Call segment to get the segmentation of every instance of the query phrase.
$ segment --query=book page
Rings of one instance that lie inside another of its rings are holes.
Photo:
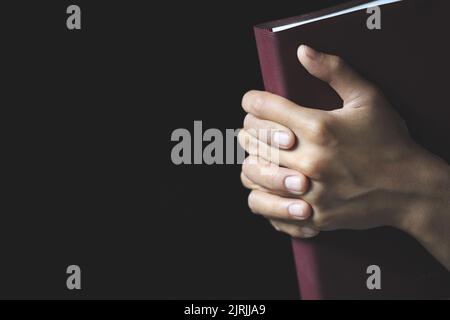
[[[318,21],[323,20],[350,13],[374,7],[397,2],[404,1],[402,0],[379,0],[375,1],[372,1],[365,4],[360,5],[343,10],[333,13],[319,17],[286,25],[273,28],[271,32],[278,32],[286,30],[300,26]]]

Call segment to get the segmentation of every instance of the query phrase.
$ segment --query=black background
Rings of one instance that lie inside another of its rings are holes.
[[[278,1],[267,4],[255,1],[164,2],[164,6],[155,1],[59,1],[5,1],[1,6],[2,61],[3,183],[0,242],[0,298],[55,298],[298,299],[298,292],[289,239],[273,231],[267,222],[250,214],[246,204],[248,192],[239,184],[240,166],[174,166],[170,160],[172,131],[180,127],[193,131],[193,121],[202,120],[204,128],[241,128],[244,115],[240,107],[241,96],[249,89],[263,89],[252,27],[258,23],[299,14],[330,5],[340,1]],[[73,264],[82,267],[82,292],[71,292],[66,289],[66,267]],[[66,27],[66,7],[75,3],[82,8],[82,31],[69,31]]]

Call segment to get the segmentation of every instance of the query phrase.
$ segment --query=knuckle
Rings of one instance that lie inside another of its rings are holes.
[[[251,155],[258,155],[259,151],[259,145],[258,140],[253,138],[249,138],[247,141],[248,151]]]
[[[255,157],[254,156],[250,156],[246,158],[242,165],[242,171],[244,175],[245,173],[247,176],[251,169],[251,166],[254,166],[256,163]]]
[[[255,157],[250,155],[251,156],[249,156],[244,160],[243,165],[243,166],[251,164],[255,163],[254,162]]]
[[[246,137],[245,132],[244,130],[239,130],[238,135],[238,141],[240,145],[244,148],[245,148]]]
[[[331,56],[330,61],[330,66],[332,70],[336,72],[337,71],[342,70],[345,66],[345,62],[341,57],[337,56]]]
[[[250,92],[246,94],[245,101],[245,103],[246,109],[254,115],[258,115],[261,114],[262,109],[264,106],[265,100],[265,96],[266,96],[263,92],[251,91]]]
[[[319,212],[314,215],[313,220],[314,225],[320,230],[325,230],[329,229],[332,224],[332,219],[329,215],[322,213]]]
[[[336,141],[332,129],[333,125],[333,119],[329,118],[322,117],[322,118],[314,120],[309,123],[309,134],[311,139],[318,144],[323,145],[328,145]]]
[[[253,116],[251,114],[247,114],[245,118],[244,117],[244,122],[243,126],[245,130],[252,128],[253,120]]]
[[[253,93],[253,91],[248,91],[250,92],[245,93],[242,99],[242,107],[246,110],[248,110],[252,100],[251,100]]]
[[[371,101],[376,101],[381,97],[381,93],[379,89],[375,86],[371,84],[368,84],[365,88],[365,94],[368,100]]]
[[[248,180],[243,172],[241,174],[241,182],[244,187],[248,189],[251,189],[251,186]]]
[[[300,165],[301,167],[301,171],[309,177],[317,178],[322,176],[324,166],[322,161],[311,157],[306,159],[302,160]]]
[[[244,132],[242,129],[239,134],[238,139],[240,144],[243,149],[247,151],[250,155],[255,155],[258,147],[258,140],[253,137],[252,135],[247,132]]]

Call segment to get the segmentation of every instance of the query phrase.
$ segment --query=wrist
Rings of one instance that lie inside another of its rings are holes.
[[[431,235],[433,227],[436,223],[436,216],[448,211],[450,195],[450,168],[446,162],[418,146],[410,154],[405,163],[398,169],[402,178],[397,181],[399,187],[399,192],[401,200],[397,213],[392,221],[392,226],[412,235],[416,238],[426,242],[426,238]]]

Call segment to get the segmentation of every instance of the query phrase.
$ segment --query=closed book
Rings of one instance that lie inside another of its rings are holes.
[[[379,87],[391,103],[405,120],[414,139],[424,147],[449,162],[450,158],[449,136],[450,104],[448,100],[449,90],[450,58],[449,26],[450,2],[443,0],[405,0],[401,1],[353,1],[318,12],[262,24],[255,27],[256,40],[265,89],[289,99],[300,105],[313,108],[322,107],[334,109],[342,107],[342,100],[328,85],[310,75],[298,61],[297,52],[299,45],[304,44],[323,52],[339,55],[361,74]],[[293,249],[302,299],[448,299],[450,295],[450,274],[417,240],[397,229],[383,227],[365,231],[346,231],[324,232],[314,239],[306,240],[293,240]],[[370,290],[367,285],[368,266],[377,265],[381,268],[381,290]],[[376,11],[368,10],[378,5],[380,12],[380,25],[375,28],[367,21]]]

